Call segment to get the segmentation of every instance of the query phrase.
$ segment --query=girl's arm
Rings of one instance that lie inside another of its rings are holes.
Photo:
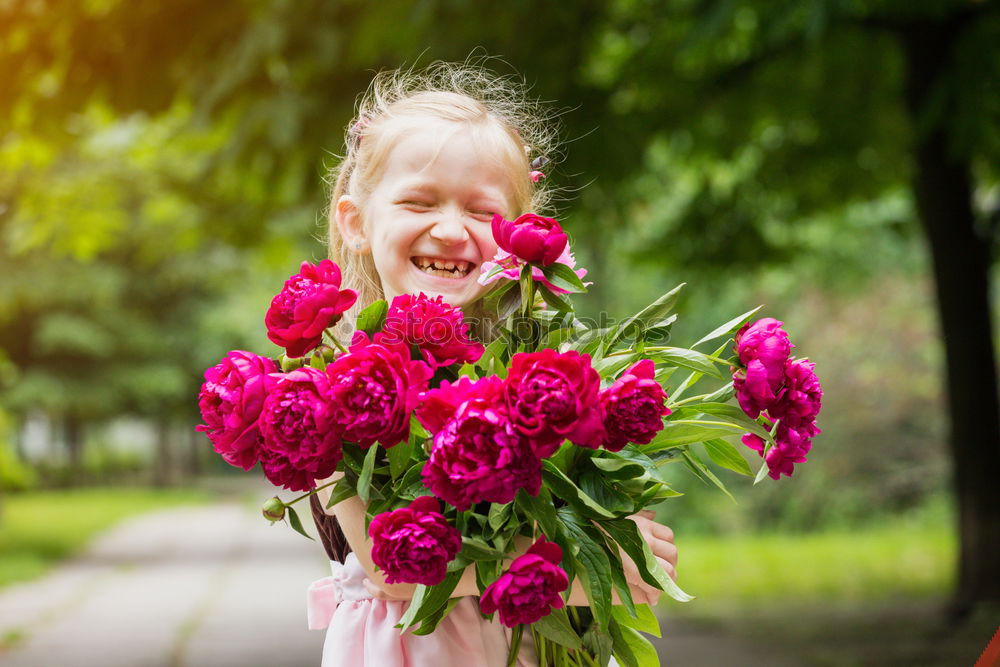
[[[353,496],[336,504],[331,508],[325,507],[332,492],[332,486],[316,492],[327,514],[335,515],[350,547],[367,575],[365,585],[373,595],[386,599],[411,599],[415,588],[415,584],[388,584],[382,571],[376,568],[371,558],[371,550],[372,544],[365,528],[366,505],[358,496]],[[458,597],[479,594],[474,570],[468,567],[451,597]],[[336,481],[343,477],[343,472],[338,472],[326,480],[317,480],[317,486]],[[376,593],[382,592],[383,596]]]

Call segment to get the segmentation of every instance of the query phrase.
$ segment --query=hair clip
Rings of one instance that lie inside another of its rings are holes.
[[[370,119],[366,116],[362,116],[352,125],[349,131],[349,136],[352,138],[355,145],[360,144],[361,140],[363,137],[363,133],[370,123]]]
[[[539,170],[546,165],[550,161],[544,156],[540,156],[531,161],[530,165],[531,169],[530,174],[532,181],[537,183],[540,179],[546,177],[544,173]]]

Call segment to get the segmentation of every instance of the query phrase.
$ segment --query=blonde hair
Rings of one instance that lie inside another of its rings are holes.
[[[437,62],[422,70],[395,70],[378,73],[358,102],[356,114],[347,127],[345,134],[345,156],[329,175],[332,188],[328,216],[328,256],[342,268],[345,286],[358,292],[357,303],[351,315],[384,296],[372,255],[355,253],[348,249],[335,221],[337,201],[345,194],[355,197],[361,210],[381,176],[389,155],[399,140],[423,120],[463,124],[475,129],[477,139],[484,142],[499,155],[508,169],[516,208],[512,216],[528,212],[545,212],[550,202],[550,190],[545,181],[533,182],[530,175],[532,160],[540,156],[553,160],[556,134],[553,114],[544,112],[539,103],[530,98],[522,80],[495,75],[477,63],[460,64]]]

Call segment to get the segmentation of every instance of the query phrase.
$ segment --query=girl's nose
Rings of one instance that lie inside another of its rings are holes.
[[[429,234],[433,239],[444,245],[457,245],[465,242],[470,238],[464,222],[461,215],[449,211],[445,211],[440,214],[437,220],[431,228]]]

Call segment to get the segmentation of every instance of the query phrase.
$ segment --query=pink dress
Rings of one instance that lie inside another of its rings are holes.
[[[479,612],[477,599],[470,597],[462,598],[431,634],[424,636],[416,635],[409,631],[402,633],[395,627],[410,602],[373,599],[362,583],[366,575],[355,555],[350,553],[343,564],[331,560],[332,576],[313,582],[308,591],[308,619],[310,629],[327,629],[321,666],[329,667],[505,667],[511,632],[498,622],[483,619]],[[517,665],[521,667],[537,667],[537,660],[530,639],[530,633],[525,633]]]

